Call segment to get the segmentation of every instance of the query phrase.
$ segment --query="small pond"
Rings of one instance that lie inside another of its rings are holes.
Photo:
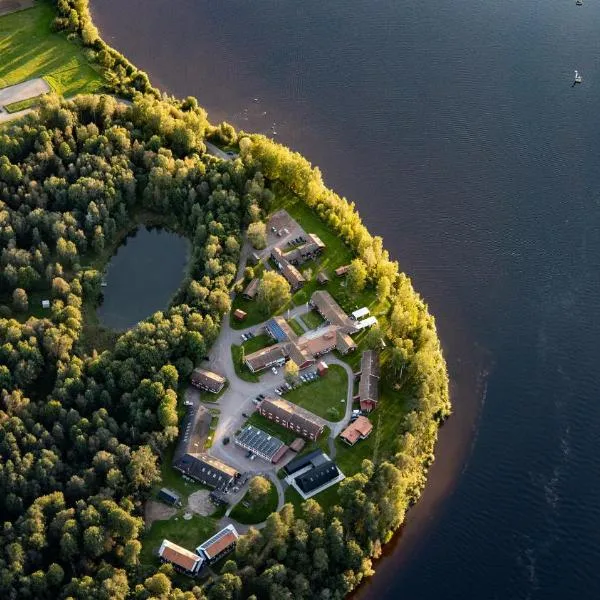
[[[140,227],[125,239],[108,265],[105,278],[106,286],[102,288],[104,299],[97,312],[100,323],[104,326],[116,330],[128,329],[155,312],[166,308],[170,300],[180,285],[185,273],[190,251],[190,244],[187,239],[161,229]]]

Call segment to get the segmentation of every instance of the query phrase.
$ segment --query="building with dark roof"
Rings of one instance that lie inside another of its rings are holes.
[[[243,297],[249,300],[253,300],[257,294],[260,281],[257,277],[251,280],[243,291],[242,294]]]
[[[324,428],[323,423],[312,413],[298,406],[280,398],[270,397],[266,397],[258,407],[258,411],[261,415],[302,436],[308,439],[315,440],[320,436]]]
[[[357,376],[360,377],[358,395],[353,398],[359,402],[361,410],[369,412],[377,407],[379,392],[380,366],[379,365],[379,354],[373,350],[368,350],[363,352],[361,359],[361,369]]]
[[[232,551],[235,547],[239,538],[237,531],[233,525],[229,524],[217,533],[196,548],[196,553],[202,560],[208,564],[215,562],[225,555]]]
[[[306,494],[313,492],[324,486],[339,476],[339,472],[337,466],[332,461],[328,461],[296,477],[295,481],[299,488]]]
[[[325,272],[323,271],[322,271],[318,273],[317,278],[317,282],[321,285],[325,285],[329,282],[329,278]]]
[[[287,463],[284,467],[284,470],[288,476],[295,473],[308,466],[318,466],[327,460],[323,452],[319,449],[318,449],[303,455],[299,456]]]
[[[213,488],[226,489],[239,477],[239,473],[234,468],[219,460],[210,456],[204,452],[197,453],[186,453],[174,461],[173,468],[179,471],[183,474],[203,484]]]
[[[181,504],[181,499],[179,495],[174,491],[167,488],[161,488],[157,494],[157,498],[161,501],[167,504],[171,505],[176,506]]]
[[[211,371],[197,367],[192,373],[191,382],[195,387],[214,393],[220,392],[226,383],[226,378]]]
[[[283,253],[280,248],[276,247],[271,250],[271,255],[273,259],[277,264],[279,270],[290,285],[293,292],[302,287],[307,281],[294,265],[293,265],[285,258]]]
[[[235,444],[246,450],[250,451],[265,460],[276,464],[283,456],[288,448],[282,441],[277,438],[258,428],[248,424],[235,438]]]
[[[268,320],[265,326],[267,333],[278,342],[295,341],[299,338],[295,332],[283,317],[277,316]]]
[[[311,234],[307,234],[307,241],[303,244],[285,253],[282,253],[283,258],[292,264],[298,265],[315,258],[323,252],[326,247],[320,238],[315,234],[309,233]]]
[[[194,576],[198,574],[202,566],[203,560],[200,556],[178,545],[173,543],[168,540],[164,539],[160,547],[158,554],[161,560],[172,564],[175,569],[188,575]]]

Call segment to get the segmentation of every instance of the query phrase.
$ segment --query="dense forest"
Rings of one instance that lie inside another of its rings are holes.
[[[163,101],[141,73],[101,41],[90,20],[86,0],[58,0],[57,26],[81,37],[114,76],[114,91],[135,99],[131,107],[108,96],[85,96],[67,102],[49,96],[36,114],[0,130],[0,237],[2,241],[0,280],[0,508],[3,523],[0,535],[0,595],[6,599],[237,598],[342,598],[372,571],[371,562],[398,527],[423,487],[440,423],[449,413],[447,374],[433,320],[408,279],[389,258],[380,238],[369,235],[354,207],[324,186],[320,174],[302,157],[264,137],[238,134],[229,126],[212,127],[194,99]],[[269,211],[277,185],[293,192],[317,213],[355,253],[350,277],[353,287],[375,286],[379,297],[390,299],[384,362],[387,380],[411,386],[413,400],[406,418],[398,424],[397,444],[375,464],[365,461],[359,474],[346,478],[339,487],[339,503],[327,514],[311,499],[296,514],[291,504],[270,516],[264,529],[246,534],[218,576],[185,592],[174,586],[168,565],[153,573],[139,564],[143,501],[159,476],[160,453],[177,437],[177,389],[216,338],[222,316],[228,309],[243,233]],[[84,311],[97,303],[101,278],[93,260],[147,217],[191,239],[193,250],[189,275],[168,310],[159,312],[121,336],[109,350],[98,351],[84,333]],[[206,136],[240,146],[240,158],[224,162],[205,154]],[[40,297],[52,300],[44,317],[31,314]]]

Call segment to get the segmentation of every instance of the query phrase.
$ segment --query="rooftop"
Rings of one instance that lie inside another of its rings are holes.
[[[184,548],[165,539],[163,541],[159,550],[159,556],[164,559],[188,571],[193,571],[196,567],[198,563],[202,561],[201,557],[194,553]]]
[[[340,434],[340,437],[352,445],[362,438],[366,437],[371,433],[373,426],[369,419],[363,416],[359,416],[354,422],[350,423],[346,429]]]
[[[236,542],[239,536],[234,526],[230,524],[207,540],[196,549],[196,552],[201,555],[205,555],[209,560],[220,554],[224,550]]]

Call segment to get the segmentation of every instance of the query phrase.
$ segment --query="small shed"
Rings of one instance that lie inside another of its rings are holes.
[[[41,305],[43,309],[49,309],[51,305],[50,302],[50,300],[45,299],[41,301]]]
[[[259,255],[255,252],[253,252],[248,258],[248,263],[254,266],[260,263],[261,259]]]
[[[234,318],[239,321],[243,321],[247,316],[246,312],[240,309],[236,309],[233,314]]]
[[[317,278],[317,282],[321,285],[325,285],[329,282],[329,278],[325,272],[323,271],[322,271],[318,273]]]
[[[328,371],[328,366],[324,361],[320,361],[317,365],[317,372],[320,377],[322,377],[326,375]]]
[[[335,273],[337,277],[342,277],[346,275],[349,269],[350,265],[345,265],[335,269]]]
[[[300,452],[304,447],[306,442],[303,438],[298,437],[291,443],[289,447],[292,451],[296,452]]]
[[[158,493],[157,496],[158,499],[163,502],[170,505],[176,506],[181,504],[181,499],[179,495],[175,492],[167,488],[161,488]]]

